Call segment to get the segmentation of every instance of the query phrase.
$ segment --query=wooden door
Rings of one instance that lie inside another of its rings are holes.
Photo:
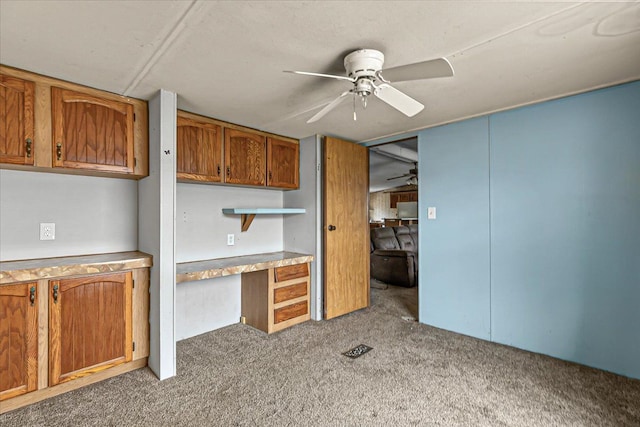
[[[267,186],[280,188],[295,189],[299,188],[299,143],[269,137],[267,140]]]
[[[110,172],[134,173],[134,117],[132,104],[98,97],[74,91],[51,87],[52,102],[53,138],[52,143],[54,167],[76,168]]]
[[[11,285],[0,285],[0,401],[25,393],[36,390],[37,386],[37,369],[38,349],[37,340],[38,328],[36,291],[37,283],[23,283]]]
[[[225,144],[224,148],[225,164],[225,182],[229,183],[258,186],[264,186],[266,175],[266,142],[264,136],[253,133],[229,128],[225,128]]]
[[[34,107],[35,83],[6,75],[0,75],[0,162],[5,163],[25,165],[33,165],[34,159],[34,149],[33,145],[34,137]]]
[[[324,310],[326,320],[369,306],[369,248],[368,201],[369,185],[368,149],[358,144],[327,137],[323,146],[323,189],[324,223],[323,227],[324,241]]]
[[[132,357],[132,331],[131,318],[132,272],[124,272],[115,274],[99,275],[53,281],[49,283],[49,385],[51,386],[96,372],[118,364],[130,361]]]
[[[222,175],[222,129],[219,125],[182,116],[178,111],[177,124],[177,179],[206,182],[220,182]]]

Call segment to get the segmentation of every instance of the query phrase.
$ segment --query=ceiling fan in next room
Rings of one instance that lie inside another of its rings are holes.
[[[409,173],[407,173],[402,175],[389,178],[387,178],[387,181],[395,180],[396,179],[407,178],[407,185],[417,185],[418,181],[417,182],[418,170],[418,164],[414,162],[414,166],[411,170],[410,168]]]
[[[346,71],[346,76],[299,71],[284,71],[297,74],[329,78],[349,81],[353,85],[351,89],[344,92],[312,117],[306,123],[311,123],[320,119],[337,106],[349,95],[353,95],[354,109],[354,120],[356,120],[355,105],[355,97],[359,96],[365,109],[368,97],[372,95],[376,97],[409,117],[413,117],[423,109],[424,105],[395,88],[389,83],[396,82],[453,76],[454,72],[450,63],[444,57],[390,68],[383,70],[384,56],[380,51],[369,49],[361,49],[348,54],[344,59],[344,64]]]

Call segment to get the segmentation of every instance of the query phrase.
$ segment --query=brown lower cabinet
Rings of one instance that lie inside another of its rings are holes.
[[[38,329],[38,323],[36,297],[36,282],[0,286],[0,401],[32,391],[37,389]]]
[[[310,319],[310,284],[309,263],[302,263],[289,266],[279,267],[242,274],[242,298],[241,307],[243,322],[267,333],[275,332],[305,321]]]
[[[114,273],[98,274],[33,282],[0,285],[0,399],[2,403],[0,413],[134,369],[145,366],[149,351],[149,325],[148,321],[149,295],[149,268],[136,269]]]
[[[132,308],[131,304],[132,282],[131,271],[116,274],[93,276],[50,281],[49,288],[49,385],[51,386],[96,372],[132,360]]]

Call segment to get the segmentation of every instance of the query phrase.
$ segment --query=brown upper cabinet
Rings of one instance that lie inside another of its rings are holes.
[[[190,180],[206,182],[222,182],[222,127],[210,120],[179,111],[177,119],[177,180]]]
[[[0,65],[0,120],[4,138],[0,142],[0,165],[5,168],[104,176],[115,176],[125,178],[141,178],[148,175],[148,111],[146,102]]]
[[[177,180],[183,182],[208,183],[217,183],[288,190],[299,188],[299,141],[221,121],[211,118],[179,110],[177,114]]]
[[[418,201],[418,195],[417,191],[407,191],[403,192],[390,193],[390,208],[397,208],[397,202],[409,202]]]
[[[299,143],[268,137],[267,140],[267,186],[280,188],[297,189],[299,186]]]
[[[33,82],[6,75],[0,73],[0,162],[19,165],[33,165],[34,161],[33,149],[34,133],[34,112],[35,86]]]
[[[225,182],[236,184],[258,186],[264,186],[266,181],[266,138],[262,135],[248,131],[227,128],[225,131],[225,143],[224,147],[225,155]]]
[[[134,148],[133,125],[134,121],[133,106],[128,103],[105,99],[79,92],[51,87],[53,131],[53,167],[63,167],[125,173],[134,173]]]

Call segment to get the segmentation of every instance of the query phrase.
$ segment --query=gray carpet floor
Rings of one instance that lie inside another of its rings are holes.
[[[121,426],[391,426],[465,425],[510,426],[640,426],[640,381],[540,355],[444,331],[415,322],[417,290],[372,283],[372,307],[329,321],[311,321],[271,335],[237,324],[179,342],[177,346],[177,377],[159,382],[148,369],[142,369],[2,415],[0,421],[1,426],[81,426],[98,425]],[[370,345],[373,350],[357,359],[346,358],[342,353],[360,344]]]

